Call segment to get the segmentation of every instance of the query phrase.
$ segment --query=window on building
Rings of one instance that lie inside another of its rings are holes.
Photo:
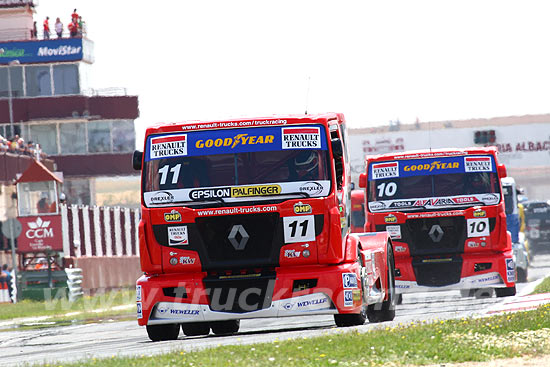
[[[64,64],[60,65],[53,65],[54,89],[54,95],[79,94],[80,92],[78,76],[78,66],[74,64]]]
[[[90,122],[87,124],[88,130],[88,152],[92,153],[111,152],[111,122]]]
[[[57,143],[57,129],[55,124],[42,124],[38,125],[30,125],[30,138],[34,143],[39,144],[43,152],[47,154],[54,155],[58,154]]]
[[[81,123],[63,123],[59,124],[60,140],[60,154],[86,154],[86,128],[85,124]]]
[[[0,68],[0,97],[8,97],[9,95],[10,83],[11,85],[12,97],[20,97],[24,95],[23,86],[23,68],[20,66],[13,66],[7,67]],[[8,69],[11,80],[8,83]]]
[[[131,152],[135,150],[135,136],[134,125],[133,121],[124,120],[126,121],[113,121],[112,128],[113,148],[113,152]]]
[[[27,96],[48,96],[52,94],[51,86],[50,67],[48,66],[25,66],[25,75],[27,90]]]

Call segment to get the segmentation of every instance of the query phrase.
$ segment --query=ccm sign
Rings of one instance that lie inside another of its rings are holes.
[[[20,217],[17,219],[21,222],[23,230],[17,240],[18,242],[18,252],[36,252],[48,250],[57,251],[63,251],[61,215],[45,215],[43,216]]]

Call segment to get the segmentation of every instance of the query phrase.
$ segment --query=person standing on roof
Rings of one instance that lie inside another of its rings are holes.
[[[55,30],[57,34],[58,38],[62,38],[63,28],[63,23],[61,22],[59,17],[57,17],[55,25]]]
[[[78,22],[79,14],[78,16],[77,9],[75,8],[71,16],[71,20],[74,22]]]
[[[78,25],[77,21],[73,19],[73,20],[68,26],[70,33],[70,37],[73,38],[78,36]]]
[[[50,36],[49,17],[47,16],[43,24],[43,27],[44,39],[49,39],[50,37]]]

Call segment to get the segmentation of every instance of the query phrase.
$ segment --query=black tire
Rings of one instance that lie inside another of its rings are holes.
[[[493,289],[491,288],[482,288],[478,289],[475,289],[474,291],[474,295],[476,299],[479,299],[492,298],[493,294]]]
[[[528,278],[528,270],[526,269],[518,268],[516,269],[517,275],[517,282],[520,283],[526,283]]]
[[[183,333],[187,336],[195,336],[208,335],[210,331],[210,324],[206,322],[196,322],[192,323],[184,323],[181,325]]]
[[[175,340],[179,337],[179,331],[180,327],[179,324],[163,324],[161,325],[147,325],[146,328],[150,340],[156,342],[156,341]]]
[[[240,320],[227,320],[223,321],[219,321],[213,322],[210,325],[211,328],[213,333],[217,335],[229,335],[237,333],[239,329],[240,325]]]
[[[461,297],[465,298],[470,297],[472,297],[475,293],[475,289],[461,289],[460,291]]]
[[[392,246],[388,241],[387,248],[387,255],[388,257],[387,262],[388,266],[387,273],[388,285],[387,283],[388,295],[388,300],[372,305],[368,305],[367,310],[367,315],[369,322],[374,323],[388,321],[392,321],[395,317],[395,309],[397,302],[397,297],[395,289],[395,265]]]
[[[497,297],[503,297],[514,296],[516,293],[516,288],[514,285],[513,287],[499,288],[495,288],[495,292]]]

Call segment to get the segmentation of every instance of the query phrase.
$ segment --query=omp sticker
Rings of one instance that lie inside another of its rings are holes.
[[[357,275],[354,273],[344,273],[342,274],[343,288],[357,288],[358,286]]]
[[[176,210],[174,210],[170,211],[172,212],[164,213],[164,220],[167,222],[180,222],[182,219],[182,217],[180,213]]]
[[[151,140],[149,155],[150,159],[169,158],[167,157],[187,156],[187,134],[178,134],[176,135],[170,135],[161,137],[153,138]]]
[[[399,177],[399,162],[386,162],[382,163],[375,163],[371,165],[372,172],[371,179],[375,180],[380,179],[395,177]]]
[[[506,268],[507,278],[507,282],[515,282],[516,280],[516,266],[513,259],[509,258],[511,259],[506,259]]]
[[[467,219],[467,233],[468,237],[475,237],[488,236],[490,235],[489,220],[488,218],[474,218],[472,219]]]
[[[395,215],[391,214],[390,214],[385,217],[384,218],[385,223],[396,223],[397,221],[397,217]]]
[[[295,214],[308,214],[312,213],[312,208],[310,204],[305,204],[301,202],[297,202],[299,203],[294,204],[293,209]]]
[[[353,291],[351,290],[344,290],[344,307],[352,307],[353,305]]]
[[[178,226],[174,227],[168,227],[168,234],[169,246],[189,245],[188,237],[188,233],[187,226]]]
[[[492,168],[492,161],[491,157],[485,156],[468,156],[464,158],[464,168],[465,172],[489,172],[493,171]]]
[[[282,128],[282,149],[321,149],[321,140],[320,129],[317,127],[298,127],[294,128]]]
[[[400,239],[402,238],[401,234],[401,230],[400,225],[387,225],[386,228],[386,230],[391,238],[394,239]]]

